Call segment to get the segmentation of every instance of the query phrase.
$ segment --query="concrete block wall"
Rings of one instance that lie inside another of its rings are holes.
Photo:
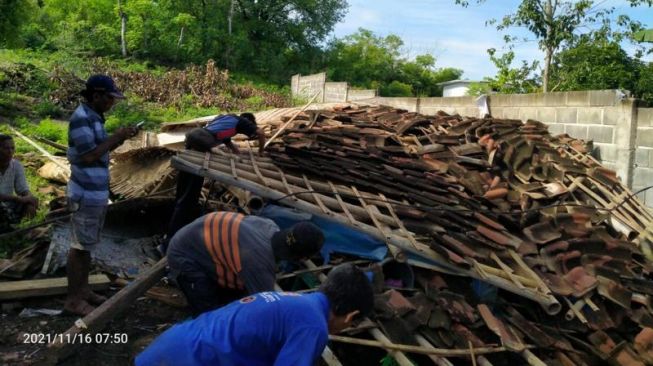
[[[371,99],[366,100],[367,103],[385,105],[407,110],[411,112],[418,112],[418,98],[404,97],[376,97]]]
[[[421,98],[399,97],[376,97],[371,99],[364,100],[370,103],[386,105],[407,110],[411,112],[416,112],[427,115],[433,115],[439,111],[443,111],[450,114],[459,114],[463,116],[479,117],[479,110],[476,105],[474,97],[437,97]]]
[[[441,110],[450,114],[459,114],[462,116],[479,117],[479,110],[475,103],[476,98],[469,96],[462,96],[458,97],[435,97],[419,98],[419,113],[427,115],[432,115]]]
[[[376,90],[370,89],[351,89],[351,88],[348,90],[347,101],[353,101],[364,100],[374,98],[376,97]]]
[[[296,75],[291,78],[291,89],[294,97],[300,97],[308,99],[313,97],[316,93],[321,92],[321,95],[316,98],[317,102],[324,102],[325,95],[324,91],[326,80],[326,73],[317,73],[319,74],[307,75],[309,76]]]
[[[653,108],[637,108],[636,112],[637,116],[637,124],[636,143],[634,175],[632,187],[633,191],[637,191],[648,186],[653,185]],[[653,188],[639,194],[640,199],[644,200],[649,206],[653,206]]]
[[[325,82],[324,87],[324,102],[346,102],[348,99],[348,82]]]

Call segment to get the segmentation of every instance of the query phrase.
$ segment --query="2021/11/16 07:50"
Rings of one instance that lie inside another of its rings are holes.
[[[79,334],[81,333],[73,334],[66,333],[60,334],[32,333],[25,333],[23,336],[23,343],[28,344],[42,344],[58,342],[62,343],[85,344],[95,343],[96,344],[124,344],[128,343],[128,335],[125,333],[113,333]]]

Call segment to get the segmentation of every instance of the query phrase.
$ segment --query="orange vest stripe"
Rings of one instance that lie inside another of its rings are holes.
[[[237,216],[232,224],[230,232],[231,240],[232,244],[231,249],[232,247],[232,262],[234,265],[234,269],[237,274],[241,271],[241,263],[239,251],[239,227],[245,215],[237,215]]]
[[[244,289],[244,285],[238,275],[241,270],[241,264],[239,251],[238,234],[240,224],[245,216],[237,213],[218,212],[207,215],[204,221],[204,238],[205,245],[216,267],[216,273],[218,278],[218,282],[221,287]]]
[[[218,282],[221,286],[225,286],[224,274],[225,270],[224,270],[222,262],[218,259],[218,253],[215,246],[215,239],[217,236],[216,223],[219,219],[217,214],[213,214],[207,215],[204,221],[204,242],[207,249],[215,265]]]
[[[242,270],[239,249],[239,227],[241,222],[245,216],[240,214],[238,214],[233,223],[230,232],[231,242],[235,244],[231,246],[232,250],[232,263],[234,263],[235,269],[235,273],[239,273]],[[240,277],[236,275],[236,284],[239,289],[244,289],[245,287]]]
[[[228,221],[229,213],[218,213],[220,218],[214,224],[213,228],[215,233],[214,237],[213,246],[217,254],[217,258],[222,267],[222,273],[218,274],[221,286],[226,287],[233,288],[233,272],[225,259],[226,255],[226,251],[224,247],[224,232],[223,228]]]
[[[222,260],[225,264],[228,269],[227,278],[227,283],[230,288],[236,288],[236,275],[234,272],[234,267],[231,261],[231,257],[230,255],[232,243],[229,240],[229,228],[230,224],[233,219],[234,215],[233,213],[228,213],[222,221],[220,227],[220,246],[222,250]]]

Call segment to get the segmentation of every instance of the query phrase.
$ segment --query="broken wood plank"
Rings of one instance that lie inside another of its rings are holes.
[[[53,278],[34,280],[0,282],[0,301],[33,297],[37,297],[59,295],[67,293],[68,280],[64,277]],[[111,282],[107,276],[103,274],[99,274],[89,276],[89,285],[92,290],[102,291],[108,289]]]
[[[145,292],[145,296],[152,299],[156,300],[168,305],[179,308],[184,308],[189,305],[183,293],[179,290],[175,288],[170,288],[155,286]],[[128,286],[132,283],[131,282],[121,278],[117,278],[113,283],[124,288]]]

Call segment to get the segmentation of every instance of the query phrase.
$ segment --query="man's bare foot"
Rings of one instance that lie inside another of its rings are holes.
[[[92,312],[95,308],[86,301],[82,300],[83,301],[73,302],[67,301],[64,306],[64,312],[70,314],[85,316]]]
[[[89,303],[95,305],[99,305],[106,301],[107,297],[104,296],[96,293],[92,291],[91,291],[83,297]]]

